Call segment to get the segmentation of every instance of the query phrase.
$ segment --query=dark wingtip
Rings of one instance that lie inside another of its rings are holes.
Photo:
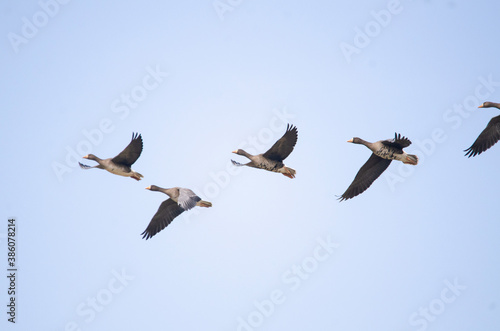
[[[90,168],[92,167],[87,165],[86,165],[79,162],[78,162],[81,168],[85,170],[89,169]]]
[[[142,142],[142,135],[139,133],[134,133],[133,131],[132,136],[132,141],[138,139],[140,139]]]
[[[463,151],[467,153],[463,156],[465,156],[469,157],[467,158],[474,157],[477,155],[481,154],[481,152],[475,151],[474,151],[471,146],[470,148],[469,148]]]
[[[407,140],[410,146],[412,144],[411,140],[408,138],[404,136],[403,137],[400,133],[396,133],[395,131],[395,136],[394,140],[396,141],[401,140]]]
[[[241,166],[242,164],[231,159],[231,161],[233,164],[233,165],[237,166]]]
[[[338,201],[339,201],[339,203],[344,201],[348,199],[349,198],[346,198],[343,196],[334,195],[336,196]]]
[[[292,124],[288,123],[287,125],[286,132],[291,131],[298,131],[297,127]]]
[[[141,232],[142,238],[143,239],[147,240],[151,238],[152,238],[152,237],[146,229],[142,234]]]

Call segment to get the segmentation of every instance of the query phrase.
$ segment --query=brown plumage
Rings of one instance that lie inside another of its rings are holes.
[[[369,188],[372,184],[387,168],[393,160],[398,160],[406,164],[416,165],[418,162],[418,158],[416,155],[408,154],[402,150],[407,147],[412,143],[409,139],[399,134],[395,133],[395,139],[383,140],[371,143],[356,137],[348,141],[352,143],[365,145],[367,147],[373,152],[365,164],[360,168],[353,181],[348,188],[338,200],[342,201],[350,199],[362,193]]]
[[[241,149],[233,151],[233,153],[247,157],[251,161],[245,164],[241,164],[233,160],[231,160],[234,165],[239,166],[247,166],[262,169],[269,171],[281,173],[290,178],[294,178],[296,173],[295,170],[284,165],[283,160],[287,158],[293,150],[298,138],[298,131],[296,127],[289,124],[284,135],[267,151],[264,154],[252,155]]]
[[[142,135],[133,133],[131,142],[129,144],[123,151],[114,158],[102,159],[90,153],[82,158],[96,161],[99,164],[94,167],[79,163],[80,167],[85,170],[93,168],[104,169],[111,173],[118,175],[132,178],[136,180],[143,178],[143,175],[131,169],[131,165],[136,162],[142,152],[143,146]]]
[[[141,234],[143,239],[149,239],[169,225],[174,219],[186,210],[192,209],[196,206],[205,207],[212,207],[212,203],[201,199],[192,190],[184,188],[176,187],[167,189],[152,185],[146,188],[148,190],[161,192],[168,195],[169,199],[163,201],[144,232]]]
[[[492,118],[489,122],[486,127],[481,133],[475,141],[468,149],[463,151],[467,153],[464,155],[469,157],[478,155],[490,148],[500,140],[500,115]],[[500,110],[500,104],[491,102],[485,102],[477,108],[490,108],[494,107]]]

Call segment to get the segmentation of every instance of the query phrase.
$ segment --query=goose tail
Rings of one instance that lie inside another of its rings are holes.
[[[280,171],[283,175],[292,179],[295,178],[296,172],[297,171],[289,167],[284,166],[284,167],[280,169],[282,171]]]
[[[131,176],[130,177],[138,181],[141,180],[144,176],[141,174],[137,172],[133,171]]]
[[[209,208],[210,207],[212,207],[212,203],[207,201],[201,200],[197,202],[197,206]]]
[[[406,160],[402,162],[406,164],[417,165],[418,163],[418,159],[417,155],[409,154],[407,154],[406,156]]]

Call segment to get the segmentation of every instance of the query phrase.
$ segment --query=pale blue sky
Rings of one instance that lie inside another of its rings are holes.
[[[500,145],[470,160],[463,154],[498,110],[475,108],[484,101],[500,101],[498,1],[315,1],[152,1],[145,4],[131,1],[88,2],[45,0],[22,2],[8,1],[0,5],[1,52],[0,81],[0,147],[3,153],[0,208],[0,243],[4,272],[7,264],[5,235],[9,216],[18,219],[18,313],[16,326],[6,321],[7,280],[1,281],[1,330],[241,330],[311,330],[320,331],[343,330],[500,330],[500,239],[500,219],[496,211]],[[335,197],[343,193],[371,152],[366,147],[345,143],[355,135],[370,141],[392,138],[396,130],[414,141],[406,150],[421,157],[417,167],[394,163],[364,194],[340,204]],[[253,152],[263,152],[285,132],[286,122],[297,125],[300,139],[285,164],[297,170],[295,179],[250,168],[234,169],[229,160],[245,161],[230,151],[242,146]],[[189,187],[214,207],[187,212],[147,242],[140,235],[166,196],[143,189],[148,185]],[[144,152],[132,168],[145,176],[141,182],[96,170],[83,171],[75,164],[90,151],[100,157],[114,157],[128,144],[133,131],[143,134]],[[349,56],[342,51],[347,44],[358,49]]]

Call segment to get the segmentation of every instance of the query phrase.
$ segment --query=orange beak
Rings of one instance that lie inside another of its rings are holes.
[[[478,106],[478,108],[484,108],[483,105],[479,105],[481,106]]]
[[[151,186],[149,186],[144,189],[151,190]]]
[[[86,155],[82,157],[85,159],[88,159],[88,155]]]

